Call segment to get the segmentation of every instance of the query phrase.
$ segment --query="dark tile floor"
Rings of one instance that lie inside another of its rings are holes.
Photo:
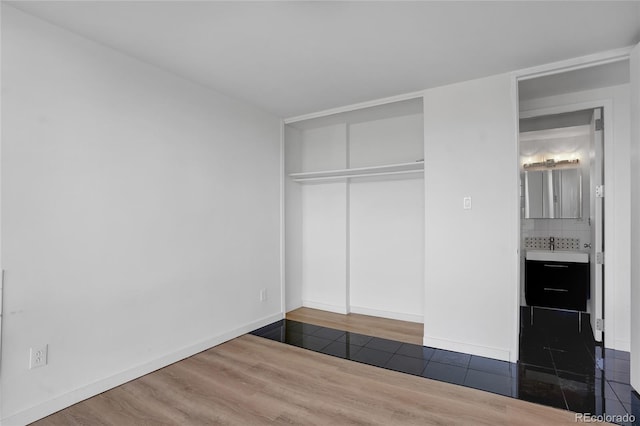
[[[521,313],[520,361],[516,364],[468,354],[421,346],[288,320],[282,320],[256,330],[252,334],[322,353],[379,367],[469,387],[545,405],[595,415],[628,416],[606,419],[619,424],[637,424],[627,420],[632,414],[640,425],[640,398],[629,384],[629,353],[605,349],[596,345],[592,337],[588,314],[583,314],[580,330],[577,313],[538,308],[531,314],[530,308],[523,307]]]

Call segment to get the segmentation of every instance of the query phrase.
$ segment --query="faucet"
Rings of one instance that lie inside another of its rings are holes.
[[[553,251],[555,250],[555,239],[552,235],[550,238],[549,236],[549,242],[550,250]]]

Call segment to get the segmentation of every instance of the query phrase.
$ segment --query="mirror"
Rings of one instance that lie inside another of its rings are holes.
[[[525,204],[525,218],[529,219],[538,218],[582,218],[582,177],[580,168],[571,168],[569,169],[555,169],[532,171],[524,171]]]

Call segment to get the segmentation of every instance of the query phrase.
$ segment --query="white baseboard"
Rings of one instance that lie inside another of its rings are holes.
[[[302,306],[305,307],[337,313],[342,314],[347,314],[348,312],[345,306],[332,305],[305,300],[302,301]]]
[[[441,349],[465,353],[473,355],[481,356],[504,361],[510,361],[510,351],[506,349],[495,348],[477,345],[437,338],[427,337],[425,336],[423,340],[423,345]]]
[[[295,303],[295,304],[291,306],[287,306],[286,309],[286,313],[287,313],[300,308],[304,306],[301,300],[299,303]]]
[[[9,426],[25,425],[47,416],[67,407],[149,373],[186,358],[249,332],[284,318],[284,313],[278,313],[255,321],[221,334],[207,338],[197,343],[183,348],[171,353],[131,368],[119,373],[58,396],[44,402],[0,420],[0,425]]]
[[[620,351],[630,352],[631,348],[630,342],[626,340],[615,339],[614,343],[615,347],[613,349]]]
[[[350,312],[352,313],[385,318],[398,320],[419,323],[423,323],[424,321],[423,316],[421,315],[403,313],[388,311],[379,310],[362,307],[354,306],[350,306]]]

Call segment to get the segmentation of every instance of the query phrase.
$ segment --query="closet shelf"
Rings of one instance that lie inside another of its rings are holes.
[[[422,173],[424,170],[424,161],[415,161],[417,162],[404,163],[366,167],[310,172],[292,173],[288,176],[296,182],[304,182],[343,179],[355,177],[377,176],[416,173]]]

